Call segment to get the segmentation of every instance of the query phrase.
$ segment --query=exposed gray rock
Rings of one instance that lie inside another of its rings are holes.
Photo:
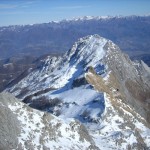
[[[135,63],[130,60],[128,56],[121,52],[120,48],[111,42],[110,41],[105,45],[106,55],[104,58],[104,63],[107,64],[108,68],[108,71],[111,71],[115,77],[118,82],[120,92],[124,95],[124,99],[125,103],[129,104],[143,117],[150,123],[149,117],[150,99],[150,68],[143,62],[135,64]]]
[[[9,105],[9,100],[7,100],[11,98],[10,97],[6,95],[6,97],[5,98],[3,93],[0,97],[0,102],[1,100],[0,105],[0,149],[3,150],[7,150],[14,149],[18,147],[18,141],[17,137],[18,137],[21,131],[20,123],[16,117],[16,115],[12,113],[12,112],[7,106],[8,103]],[[12,100],[15,99],[13,96]]]

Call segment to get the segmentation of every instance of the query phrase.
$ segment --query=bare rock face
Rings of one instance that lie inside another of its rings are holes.
[[[127,55],[123,54],[120,50],[118,46],[114,45],[110,42],[108,42],[105,46],[106,51],[106,55],[104,59],[104,61],[108,66],[108,71],[111,71],[112,75],[113,74],[117,81],[119,85],[118,90],[120,90],[124,96],[124,99],[125,103],[130,104],[140,115],[146,119],[149,124],[149,118],[150,98],[150,69],[144,62],[138,63],[132,62]]]
[[[0,149],[2,150],[6,149],[5,150],[15,149],[14,148],[18,147],[18,141],[17,137],[18,137],[21,131],[20,123],[16,117],[16,115],[12,113],[12,112],[8,107],[8,105],[13,105],[15,98],[12,96],[11,98],[10,96],[5,94],[1,94],[0,97],[0,121]]]

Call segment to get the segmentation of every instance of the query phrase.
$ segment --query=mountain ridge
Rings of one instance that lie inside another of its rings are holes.
[[[12,28],[12,30],[16,28],[13,28],[14,27],[16,26],[17,27],[30,26],[43,24],[54,23],[58,24],[62,22],[76,21],[80,21],[89,20],[95,19],[99,20],[104,19],[108,19],[123,18],[129,18],[144,17],[150,17],[149,13],[148,15],[129,15],[125,16],[121,15],[111,16],[112,15],[100,16],[88,16],[74,17],[70,19],[63,19],[59,21],[52,21],[45,23],[39,23],[31,24],[17,25],[2,26],[0,26],[0,28],[3,27],[7,27],[5,28],[9,27],[13,27]]]
[[[27,76],[17,84],[7,90],[22,100],[30,106],[53,114],[64,120],[68,118],[74,118],[81,122],[92,136],[96,146],[103,149],[146,149],[150,148],[149,141],[150,137],[149,120],[149,85],[149,67],[143,62],[132,62],[127,55],[123,54],[118,46],[111,41],[97,35],[91,35],[79,39],[67,53],[62,57],[47,57],[42,66],[34,70]]]
[[[33,90],[34,93],[46,88],[55,89],[60,89],[64,91],[71,88],[73,81],[79,78],[84,76],[84,72],[91,66],[96,70],[99,70],[103,76],[107,73],[104,72],[109,70],[112,71],[118,81],[115,81],[120,85],[118,88],[124,95],[128,99],[135,99],[128,102],[134,105],[134,101],[137,101],[138,99],[141,104],[136,107],[142,107],[140,106],[144,101],[144,104],[147,100],[147,97],[149,97],[149,88],[150,88],[148,84],[150,76],[149,75],[149,68],[144,70],[145,76],[142,75],[139,70],[136,66],[144,67],[147,64],[142,64],[144,63],[134,65],[127,55],[122,54],[118,46],[112,43],[112,41],[102,38],[97,35],[92,35],[94,36],[89,36],[79,39],[67,53],[62,57],[51,57],[46,60],[45,64],[42,68],[38,68],[32,72],[20,82],[9,90],[19,97],[17,87],[22,87],[21,92],[25,88],[27,93],[26,94],[27,97],[28,90],[31,96]],[[134,93],[134,87],[132,87],[133,83],[137,88],[139,87],[139,93],[142,94]],[[147,83],[142,83],[145,79]],[[140,87],[142,85],[143,89]],[[132,90],[132,92],[129,91]]]

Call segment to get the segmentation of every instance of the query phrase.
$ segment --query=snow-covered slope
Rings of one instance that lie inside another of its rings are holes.
[[[16,85],[8,89],[7,90],[31,106],[38,109],[50,112],[64,120],[68,118],[73,118],[77,119],[85,125],[90,134],[94,137],[93,139],[98,147],[102,149],[139,149],[150,148],[149,141],[150,141],[149,118],[149,100],[150,100],[149,68],[143,63],[135,63],[130,60],[129,57],[121,52],[118,46],[111,41],[98,36],[97,34],[79,39],[67,53],[62,57],[47,57],[42,66],[33,71]]]
[[[41,150],[68,150],[73,149],[78,150],[82,148],[83,149],[98,149],[95,145],[93,140],[86,129],[82,124],[77,121],[73,119],[69,119],[65,121],[54,116],[50,114],[36,110],[33,109],[29,107],[13,97],[11,94],[5,93],[1,93],[0,96],[0,149],[3,150],[9,150],[13,149],[18,150],[36,150],[34,149]]]
[[[15,95],[20,94],[20,90],[21,92],[23,88],[28,88],[30,95],[32,91],[33,92],[40,90],[43,88],[53,87],[54,88],[60,88],[66,85],[70,80],[68,79],[74,79],[78,77],[84,73],[89,66],[99,67],[99,60],[102,59],[105,54],[105,52],[103,48],[107,41],[106,39],[98,37],[96,34],[93,38],[93,36],[86,37],[81,39],[73,45],[72,49],[65,54],[63,58],[49,57],[45,60],[45,64],[40,68],[34,71],[25,78],[10,90],[12,91],[10,92],[15,91]],[[19,88],[20,86],[20,89],[16,89],[17,87]]]
[[[116,19],[120,18],[124,19],[125,17],[125,19],[129,18],[133,19],[131,18],[139,17],[135,15],[128,16],[124,16],[120,15],[114,16],[107,15],[105,16],[87,16],[77,17],[70,19],[65,19],[61,21],[60,22],[64,22],[67,21],[65,22],[79,21],[95,20],[103,20]],[[59,22],[58,20],[56,23],[60,23]],[[149,16],[148,14],[147,16]]]

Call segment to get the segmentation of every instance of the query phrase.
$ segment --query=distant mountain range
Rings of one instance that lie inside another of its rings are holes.
[[[150,21],[150,16],[126,16],[128,17],[118,16],[114,17],[108,16],[100,16],[96,17],[90,16],[85,16],[83,17],[75,18],[71,20],[63,20],[59,22],[53,21],[48,23],[29,25],[16,26],[0,27],[0,91],[1,91],[13,80],[21,74],[25,74],[29,68],[33,68],[38,66],[36,65],[40,63],[41,58],[43,58],[47,55],[55,56],[64,54],[72,45],[78,38],[92,34],[98,34],[115,42],[122,50],[128,54],[132,60],[142,60],[150,66],[150,47],[149,49],[150,41],[150,27],[149,29]]]
[[[63,20],[59,22],[54,22],[39,24],[19,26],[19,25],[16,26],[0,27],[0,58],[8,58],[12,56],[20,56],[29,55],[40,56],[44,54],[58,53],[61,54],[67,51],[76,40],[81,37],[93,34],[98,34],[115,42],[122,50],[127,52],[133,58],[137,57],[138,58],[145,55],[150,56],[150,47],[149,49],[150,41],[150,27],[149,29],[150,21],[150,16],[136,16],[120,17],[122,16],[114,17],[107,16],[105,17],[98,17],[86,16],[81,18],[76,18],[72,20]],[[143,57],[141,57],[147,64],[150,61]]]

